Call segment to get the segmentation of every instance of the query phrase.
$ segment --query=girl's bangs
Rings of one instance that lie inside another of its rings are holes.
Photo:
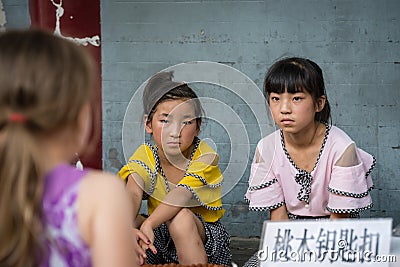
[[[307,87],[306,84],[306,80],[303,72],[298,66],[294,65],[285,65],[287,66],[282,66],[269,74],[266,78],[265,84],[265,88],[268,94],[273,93],[281,94],[287,92],[292,94],[305,91]]]

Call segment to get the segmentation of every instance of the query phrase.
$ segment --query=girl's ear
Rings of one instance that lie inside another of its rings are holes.
[[[146,133],[151,134],[152,134],[153,130],[152,132],[152,127],[151,120],[148,120],[148,115],[144,115],[144,119],[143,117],[144,121],[145,129]]]
[[[200,118],[198,119],[196,119],[196,136],[198,136],[200,132],[202,121],[202,119]]]
[[[319,97],[316,104],[316,112],[318,112],[322,111],[325,106],[326,101],[326,97],[327,96],[323,95]]]

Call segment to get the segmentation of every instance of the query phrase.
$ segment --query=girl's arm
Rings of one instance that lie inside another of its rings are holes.
[[[84,240],[90,248],[93,266],[97,267],[108,266],[138,266],[142,263],[146,253],[140,247],[137,242],[137,238],[132,228],[132,223],[133,219],[132,212],[133,208],[125,189],[123,182],[113,175],[93,171],[85,177],[80,187],[77,201],[78,207],[78,226]]]
[[[354,143],[350,145],[349,145],[343,153],[341,157],[335,162],[335,166],[344,167],[350,167],[355,166],[359,164],[359,160],[357,156],[356,147]],[[330,219],[336,219],[349,218],[351,214],[347,213],[331,213],[330,215]]]
[[[270,211],[270,220],[273,221],[280,221],[289,220],[287,213],[286,205],[284,205],[282,206],[277,208]]]
[[[140,228],[145,219],[142,215],[139,214],[140,209],[142,201],[144,184],[143,179],[137,173],[133,173],[128,176],[127,180],[126,189],[133,205],[134,224],[134,228]],[[155,251],[155,248],[152,243],[153,241],[153,233],[145,233],[137,229],[134,229],[137,241],[140,245],[143,250],[147,250],[149,248]],[[144,263],[144,258],[143,261]]]
[[[193,195],[189,190],[184,187],[178,186],[169,192],[159,205],[150,216],[146,219],[145,223],[145,227],[150,227],[153,229],[171,219],[184,207],[188,206],[188,202],[192,199]],[[215,153],[209,153],[200,156],[200,157],[193,161],[196,162],[201,162],[207,165],[217,166],[218,162],[218,155]]]
[[[176,187],[167,194],[167,195],[148,218],[144,221],[140,229],[150,238],[152,242],[154,241],[154,235],[151,239],[149,235],[152,234],[152,230],[169,220],[173,218],[182,208],[186,206],[187,202],[192,198],[192,193],[187,189],[183,187]]]
[[[134,227],[140,228],[138,227],[140,227],[142,222],[143,222],[143,218],[139,213],[142,201],[143,193],[143,189],[144,183],[142,179],[138,174],[135,173],[131,173],[127,178],[127,180],[126,189],[130,198],[131,202],[133,205],[134,223]]]
[[[348,213],[331,213],[330,215],[330,219],[336,219],[349,218],[350,216],[350,214]]]

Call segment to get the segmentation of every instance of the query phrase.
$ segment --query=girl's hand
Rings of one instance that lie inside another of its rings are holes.
[[[155,253],[156,255],[157,251],[153,243],[154,243],[154,236],[153,229],[147,222],[147,220],[145,220],[142,224],[140,228],[140,230],[142,233],[147,239],[146,241],[150,241],[148,242],[141,241],[141,245],[144,250],[151,249],[154,255]]]
[[[282,221],[289,220],[287,213],[286,205],[284,205],[282,206],[277,208],[270,211],[270,220],[273,221]]]
[[[145,248],[144,250],[140,243],[150,244],[150,242],[148,238],[139,230],[135,228],[134,229],[134,238],[135,236],[134,250],[139,260],[139,265],[143,265],[145,263],[146,255]]]

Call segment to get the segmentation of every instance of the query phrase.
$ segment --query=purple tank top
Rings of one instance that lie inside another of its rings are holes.
[[[78,170],[72,166],[65,164],[61,164],[56,167],[46,175],[45,180],[43,203],[44,220],[44,224],[48,241],[47,243],[49,254],[48,258],[42,263],[42,267],[54,266],[61,267],[69,267],[74,266],[87,267],[91,266],[91,255],[88,247],[83,240],[79,232],[77,220],[77,199],[79,186],[82,179],[87,173],[87,171]]]

